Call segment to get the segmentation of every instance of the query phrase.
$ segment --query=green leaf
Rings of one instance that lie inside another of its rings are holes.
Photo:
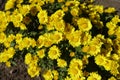
[[[16,62],[11,60],[12,61],[10,61],[12,65],[17,66],[17,63]]]
[[[12,47],[14,47],[16,45],[15,40],[13,40],[10,45]]]
[[[29,46],[28,51],[33,54],[35,53],[35,52],[34,48],[30,47]]]
[[[99,66],[102,71],[104,71],[106,69],[102,66]]]
[[[78,52],[81,52],[81,46],[79,46],[74,49]]]
[[[116,39],[116,35],[110,35],[109,38],[113,40]]]

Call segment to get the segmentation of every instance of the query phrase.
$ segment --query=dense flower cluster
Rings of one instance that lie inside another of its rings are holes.
[[[94,5],[92,0],[7,0],[4,11],[0,11],[0,63],[5,63],[7,67],[13,66],[14,58],[22,56],[27,67],[28,74],[32,77],[40,76],[47,80],[116,80],[120,79],[120,22],[120,18],[115,9],[111,7],[105,8],[101,5]]]

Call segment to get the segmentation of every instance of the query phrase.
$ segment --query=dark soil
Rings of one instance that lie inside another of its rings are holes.
[[[4,65],[6,64],[0,64],[0,80],[41,80],[40,76],[33,78],[30,77],[27,72],[27,67],[24,63],[23,59],[15,59],[15,63],[17,64],[9,68]]]
[[[0,80],[42,80],[40,77],[40,76],[34,78],[30,78],[30,77],[27,72],[27,67],[24,63],[23,59],[15,59],[15,63],[16,61],[17,65],[15,65],[9,68],[5,66],[5,64],[0,63]],[[96,4],[100,4],[105,6],[106,7],[110,6],[108,7],[112,6],[110,7],[115,7],[117,9],[120,15],[120,5],[119,7],[120,3],[120,0],[96,0],[95,3]],[[4,10],[4,3],[7,1],[5,0],[0,0],[0,10]]]
[[[95,0],[95,4],[105,5],[103,6],[106,7],[115,7],[118,12],[119,16],[120,14],[120,0]]]

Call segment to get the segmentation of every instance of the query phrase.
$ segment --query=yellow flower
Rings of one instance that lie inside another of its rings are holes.
[[[65,14],[63,11],[64,10],[58,10],[52,15],[57,16],[54,18],[58,18],[58,20],[61,20]]]
[[[54,3],[56,1],[54,0],[49,0],[50,3]]]
[[[98,29],[102,29],[103,27],[104,26],[102,21],[97,21],[97,22],[92,25],[94,25],[95,24]]]
[[[43,26],[41,25],[39,25],[38,30],[44,29],[43,28]]]
[[[63,11],[66,12],[68,11],[68,7],[67,7],[63,5],[62,8]]]
[[[58,71],[57,70],[53,70],[52,73],[55,75],[59,75]]]
[[[73,1],[72,1],[66,1],[65,6],[70,6],[72,2],[73,4]]]
[[[53,70],[52,72],[53,74],[53,78],[54,80],[58,80],[59,76],[59,74],[57,70]]]
[[[48,24],[46,26],[48,31],[53,30],[54,30],[54,22],[52,22],[49,20]]]
[[[11,43],[7,38],[4,42],[4,46],[7,48],[9,48]]]
[[[10,11],[6,11],[5,14],[6,19],[8,22],[8,24],[11,20],[11,15],[10,17],[11,13]]]
[[[43,75],[44,79],[47,80],[53,80],[53,75],[51,70],[48,70],[44,72]]]
[[[109,29],[108,31],[108,35],[114,35],[115,34],[115,30],[113,30]]]
[[[113,77],[111,77],[107,80],[118,80],[116,78],[112,76]]]
[[[89,19],[85,18],[82,18],[78,19],[77,23],[80,30],[85,31],[89,31],[92,27],[92,25]]]
[[[44,46],[46,47],[50,47],[53,43],[53,41],[49,38],[46,37],[44,40]]]
[[[96,45],[89,45],[89,49],[88,53],[93,56],[96,56],[100,51],[100,47]]]
[[[102,49],[100,49],[103,43],[102,41],[104,40],[104,36],[102,35],[97,35],[96,37],[92,38],[92,39],[88,44],[87,46],[86,44],[84,48],[83,46],[83,50],[85,53],[87,50],[87,53],[93,56],[97,55],[101,50]],[[84,51],[84,50],[85,50],[86,51]]]
[[[4,52],[0,53],[0,62],[7,62],[9,59],[9,55],[5,53],[7,52],[5,50]]]
[[[53,78],[54,80],[58,80],[59,76],[58,75],[54,75]]]
[[[32,58],[32,62],[30,62],[37,66],[38,61],[39,59],[37,55],[34,55]]]
[[[88,53],[87,52],[89,51],[89,47],[90,46],[86,45],[82,47],[82,52]]]
[[[40,49],[42,50],[37,51],[37,56],[38,54],[39,58],[44,58],[45,56],[45,49]]]
[[[85,80],[87,78],[83,77],[73,77],[70,79],[75,80]]]
[[[95,58],[95,63],[98,65],[103,66],[106,62],[107,59],[105,59],[107,58],[101,55],[97,55]]]
[[[11,67],[11,65],[10,61],[8,61],[5,63],[7,67]]]
[[[9,47],[6,54],[8,54],[9,59],[10,58],[14,58],[13,57],[15,53],[15,49],[13,47]]]
[[[22,43],[19,44],[22,44],[24,48],[29,48],[30,46],[30,38],[26,37],[24,39],[23,37]],[[20,46],[19,45],[19,47],[20,47]]]
[[[68,71],[69,74],[73,76],[78,75],[79,74],[79,70],[75,68],[69,68]]]
[[[87,45],[83,47],[82,46],[82,51],[89,54],[93,56],[97,55],[100,51],[100,48],[98,46],[94,45]]]
[[[8,23],[8,19],[6,18],[8,18],[6,13],[2,11],[0,11],[0,16],[1,14],[0,19],[1,19],[0,22],[0,32],[2,32],[6,30]]]
[[[78,47],[81,43],[80,41],[80,37],[78,36],[71,35],[71,39],[69,39],[69,43],[74,47]]]
[[[34,47],[36,46],[36,42],[34,38],[30,38],[30,44],[33,48]]]
[[[30,9],[30,5],[20,5],[19,10],[21,14],[25,16],[25,15],[29,13]]]
[[[17,33],[15,37],[15,39],[16,43],[20,43],[22,40],[22,34],[18,33]]]
[[[117,76],[119,74],[120,74],[119,70],[118,70],[120,66],[118,63],[119,62],[113,61],[111,61],[111,67],[110,72],[112,75]]]
[[[78,22],[79,17],[73,17],[72,19],[72,23],[73,25],[78,26],[77,22]]]
[[[9,9],[13,8],[15,3],[14,4],[15,0],[8,0],[6,4],[5,5],[5,10],[9,10]]]
[[[75,56],[75,52],[70,52],[70,55],[68,56],[73,57]]]
[[[0,16],[1,14],[0,18],[5,18],[7,14],[7,11],[6,13],[2,11],[0,11]],[[0,19],[0,21],[1,21],[1,20]]]
[[[103,12],[104,7],[101,5],[95,5],[94,7],[96,11],[100,13],[101,15]]]
[[[27,29],[25,24],[21,23],[20,24],[20,29],[22,30],[26,30]]]
[[[53,29],[55,28],[55,29],[59,31],[62,31],[63,32],[65,27],[65,23],[63,19],[62,21],[63,15],[64,17],[64,12],[61,10],[57,10],[55,13],[50,16],[49,20],[49,24],[48,28],[51,29],[49,28]],[[54,28],[53,28],[53,27],[54,27]]]
[[[66,25],[64,29],[64,35],[66,35],[74,32],[75,30],[75,29],[71,24],[67,23],[66,24]]]
[[[120,73],[117,68],[113,67],[110,71],[111,74],[115,76],[117,76],[119,73],[120,75]]]
[[[70,41],[68,42],[74,47],[76,47],[80,45],[81,43],[81,38],[80,40],[82,32],[83,31],[77,30],[72,33],[67,35],[66,34],[66,38]]]
[[[73,6],[77,7],[80,3],[80,2],[76,0],[72,1],[68,1],[70,0],[66,1],[65,6]]]
[[[61,32],[55,31],[54,30],[53,34],[50,34],[50,38],[53,42],[54,43],[58,44],[63,38],[62,34],[63,35]]]
[[[111,21],[115,24],[118,24],[116,23],[120,22],[120,20],[119,15],[115,15],[112,19]]]
[[[48,57],[53,60],[54,59],[58,59],[59,58],[61,54],[59,48],[55,45],[51,47],[48,53]]]
[[[25,64],[30,64],[32,60],[32,56],[31,53],[27,53],[25,56]]]
[[[38,41],[37,39],[37,44],[38,48],[40,48],[44,46],[44,42],[45,38],[44,36],[39,36]]]
[[[6,40],[6,36],[4,32],[0,32],[0,43],[2,43]]]
[[[120,79],[120,72],[116,77],[118,80]],[[120,71],[120,68],[119,69]]]
[[[106,9],[105,8],[104,12],[109,13],[113,13],[117,10],[113,7],[110,7]]]
[[[104,65],[103,65],[105,69],[105,70],[109,71],[111,69],[112,61],[110,60],[106,60]]]
[[[23,44],[25,49],[25,47],[28,48],[31,46],[34,47],[36,46],[36,41],[35,40],[31,38],[26,37],[24,38],[23,39],[23,40],[21,44]],[[20,43],[19,42],[19,44],[20,44]]]
[[[86,79],[89,80],[101,80],[102,77],[98,74],[96,72],[92,72],[91,74],[90,72],[90,76]]]
[[[57,59],[57,63],[58,67],[66,67],[67,66],[67,62],[63,59]]]
[[[105,40],[104,35],[99,34],[95,37],[91,39],[93,40],[89,43],[92,44],[100,46],[104,43],[101,41]]]
[[[10,47],[11,43],[15,38],[16,37],[12,34],[8,36],[4,42],[5,47],[8,47],[6,48]]]
[[[13,47],[9,47],[7,50],[3,50],[5,51],[1,53],[0,56],[0,62],[7,62],[11,57],[12,59],[15,53],[15,51]]]
[[[83,74],[82,70],[79,69],[74,67],[70,67],[72,68],[68,68],[68,73],[72,79],[73,80],[76,78],[83,76]]]
[[[106,25],[109,30],[114,30],[117,26],[115,23],[111,22],[107,22]]]
[[[7,38],[8,41],[10,42],[14,40],[15,38],[16,37],[12,34],[10,34]]]
[[[75,59],[75,58],[70,61],[70,66],[68,67],[73,68],[71,67],[78,68],[80,71],[83,67],[83,65],[82,60],[78,59]]]
[[[70,12],[72,15],[72,16],[76,17],[74,16],[78,16],[79,10],[79,8],[72,8]]]
[[[24,1],[22,0],[17,0],[16,3],[18,4],[20,4]]]
[[[68,76],[66,76],[65,80],[73,80]]]
[[[120,35],[120,26],[118,26],[115,31],[115,34],[117,38],[120,38],[119,33]]]
[[[81,35],[82,36],[81,39],[81,43],[82,45],[86,45],[89,44],[92,37],[88,32],[86,32]]]
[[[58,0],[59,4],[61,2],[64,2],[64,0]]]
[[[85,65],[89,63],[89,59],[88,61],[89,55],[85,56],[84,56],[82,60],[83,64]]]
[[[87,0],[86,3],[90,3],[89,4],[94,2],[96,0]]]
[[[15,21],[20,22],[23,20],[23,17],[21,13],[17,13],[17,15],[13,15],[13,16],[15,19]]]
[[[22,23],[23,17],[21,13],[20,14],[18,10],[17,10],[13,12],[15,13],[11,15],[11,20],[13,23],[15,27],[20,27],[21,21]]]
[[[120,58],[119,55],[114,53],[114,54],[111,55],[111,58],[114,60],[119,61]]]
[[[56,30],[59,31],[63,32],[65,27],[65,23],[64,20],[61,20],[54,23],[54,25]]]
[[[27,71],[28,73],[32,78],[36,76],[39,76],[40,72],[41,69],[39,67],[35,66],[31,66],[30,68],[29,66]]]
[[[47,11],[46,10],[42,10],[38,13],[37,17],[39,18],[39,23],[42,24],[47,24],[48,22],[48,18]]]
[[[97,23],[100,19],[100,15],[96,12],[91,12],[90,11],[89,16],[93,23]]]
[[[120,57],[120,47],[119,42],[120,44],[120,38],[118,37],[119,38],[115,39],[113,44],[115,44],[113,46],[115,50],[114,50]]]

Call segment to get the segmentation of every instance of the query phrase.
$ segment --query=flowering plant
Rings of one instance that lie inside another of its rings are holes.
[[[84,0],[86,1],[78,0],[7,0],[4,11],[0,11],[0,63],[5,63],[8,67],[12,66],[15,58],[21,56],[24,60],[24,61],[27,66],[27,72],[31,77],[35,77],[40,75],[46,80],[103,80],[116,80],[120,79],[120,22],[120,18],[115,9],[111,7],[105,8],[101,5],[94,5],[92,0]]]

